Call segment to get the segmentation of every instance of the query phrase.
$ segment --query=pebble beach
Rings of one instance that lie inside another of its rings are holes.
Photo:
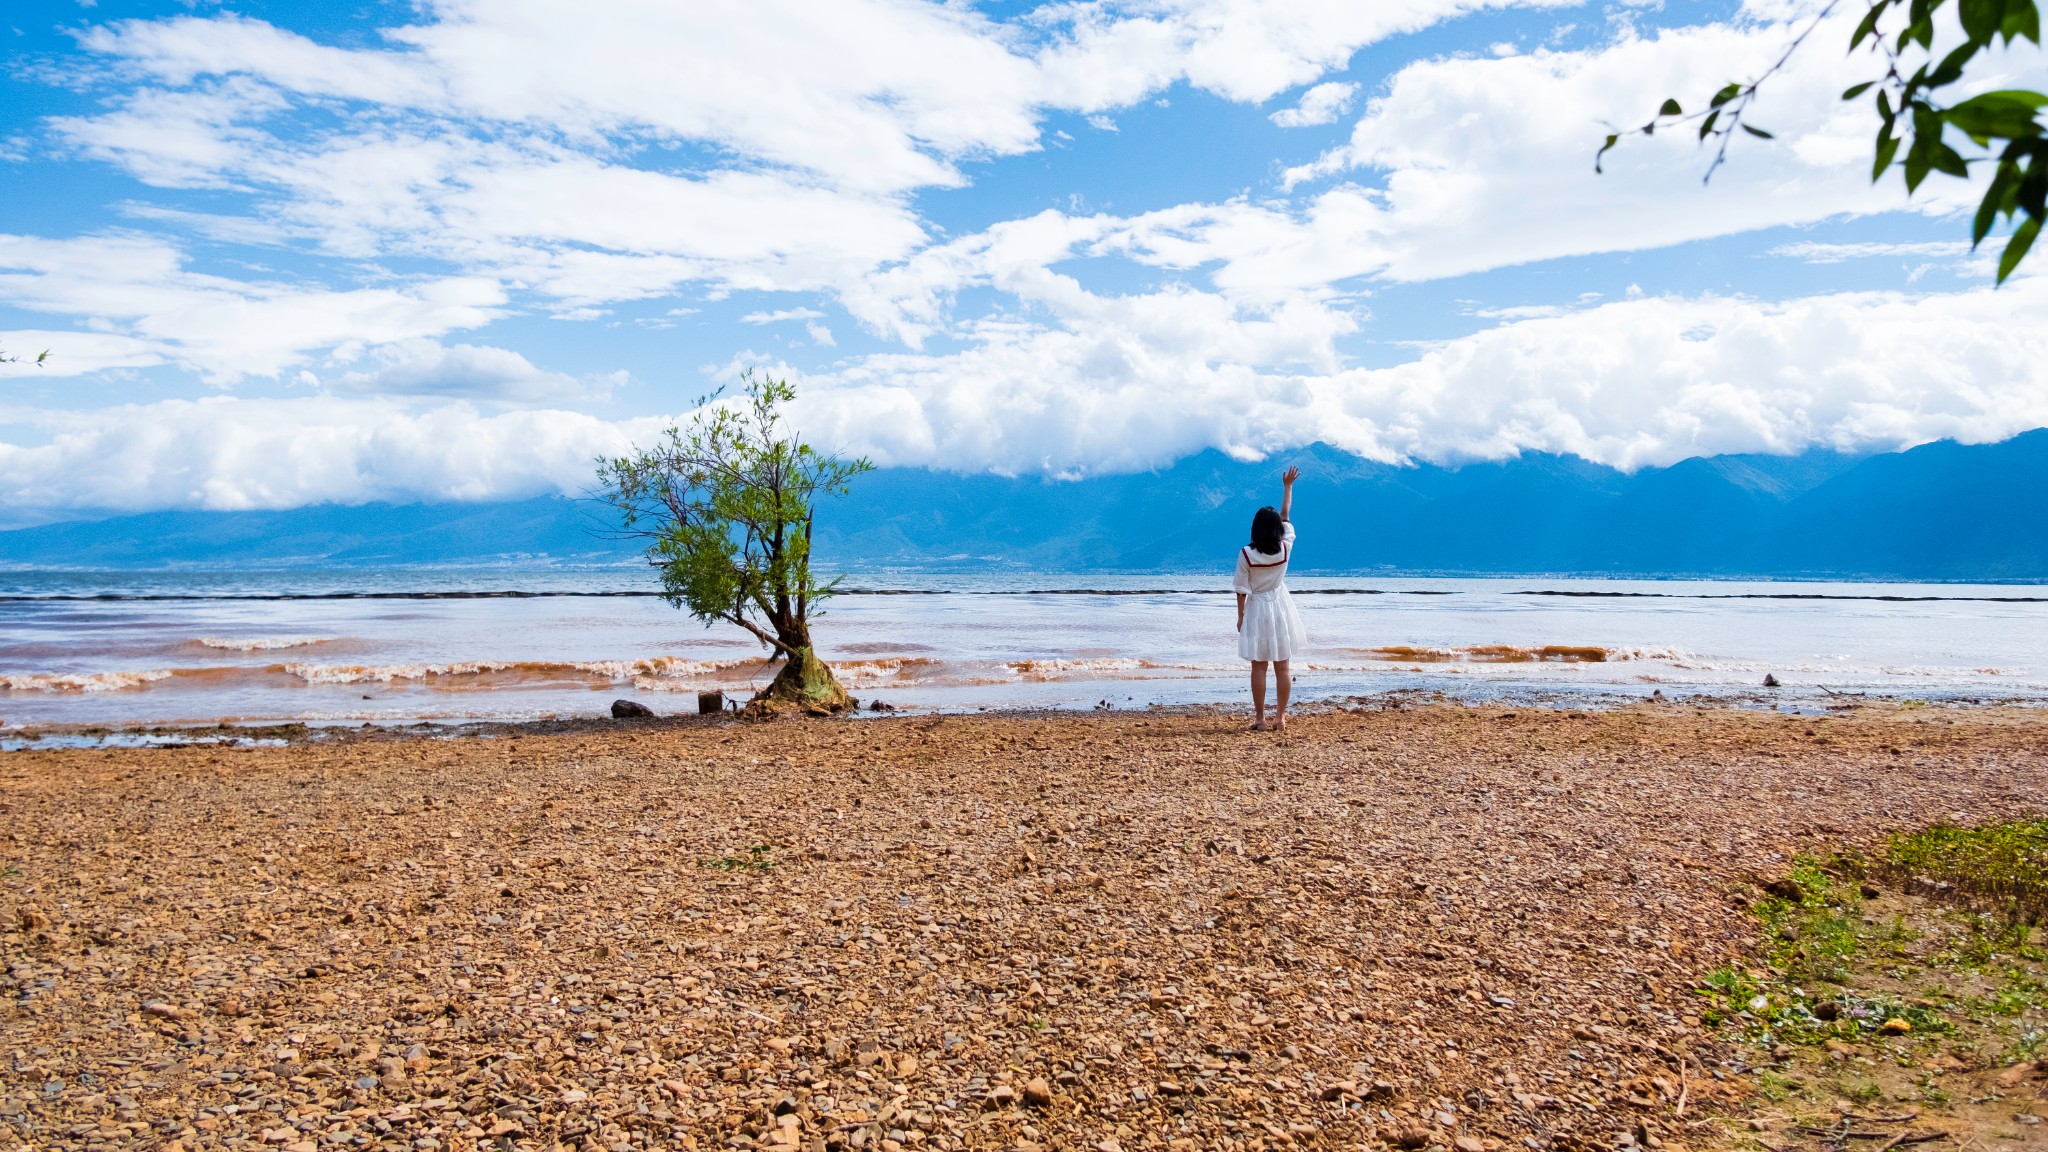
[[[2040,812],[2048,798],[2048,723],[2034,708],[1848,707],[1823,715],[1655,704],[1602,711],[1441,705],[1331,709],[1295,716],[1286,734],[1248,734],[1238,714],[1200,710],[751,722],[706,718],[519,728],[441,739],[381,733],[277,747],[32,750],[0,756],[0,1148],[543,1149],[1105,1149],[1441,1148],[1448,1152],[1718,1145],[1717,1113],[1744,1099],[1749,1069],[1701,1023],[1695,985],[1754,944],[1742,897],[1806,849],[1872,844],[1895,830]]]

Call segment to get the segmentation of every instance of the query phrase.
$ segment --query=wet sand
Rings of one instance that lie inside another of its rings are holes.
[[[958,1148],[1607,1147],[1644,1123],[1667,1144],[1706,1146],[1724,1139],[1709,1117],[1744,1093],[1747,1068],[1700,1027],[1694,981],[1751,947],[1756,925],[1729,897],[1813,846],[1865,844],[1935,820],[1983,821],[2048,809],[2048,715],[2030,709],[1863,708],[1824,717],[1668,706],[1591,713],[1444,706],[1300,715],[1284,736],[1247,734],[1234,714],[931,716],[841,722],[625,724],[442,740],[13,753],[0,758],[0,1147],[636,1147]]]

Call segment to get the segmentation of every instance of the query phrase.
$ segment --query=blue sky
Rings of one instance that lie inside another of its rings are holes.
[[[795,377],[811,437],[892,464],[1063,475],[1151,468],[1212,446],[1247,459],[1319,439],[1375,458],[1450,461],[1556,450],[1631,468],[1717,452],[1892,449],[1943,437],[1990,441],[2048,421],[2048,285],[2029,274],[1993,291],[1986,258],[1963,250],[1970,185],[1940,177],[1909,201],[1896,179],[1868,182],[1869,113],[1834,97],[1872,65],[1841,54],[1848,27],[1823,27],[1757,110],[1778,141],[1743,141],[1710,186],[1699,147],[1670,135],[1626,145],[1596,177],[1590,160],[1607,123],[1637,121],[1666,95],[1695,99],[1766,64],[1810,16],[1800,3],[1146,0],[1079,4],[772,3],[480,0],[342,4],[29,0],[0,19],[11,38],[0,115],[0,347],[52,359],[0,369],[0,516],[11,521],[154,507],[288,507],[323,501],[514,498],[587,485],[592,457],[646,438],[749,365]],[[1984,84],[2048,85],[2038,51],[1997,58]]]

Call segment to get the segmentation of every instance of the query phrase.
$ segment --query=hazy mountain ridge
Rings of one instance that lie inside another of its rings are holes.
[[[1252,510],[1279,499],[1278,472],[1287,462],[1301,465],[1298,569],[1305,572],[1546,573],[2021,581],[2048,579],[2048,428],[1990,445],[1928,444],[1906,452],[1855,457],[1830,452],[1697,458],[1629,475],[1579,458],[1537,454],[1453,468],[1381,465],[1321,445],[1251,465],[1208,451],[1157,472],[1067,482],[892,468],[862,477],[851,496],[821,510],[818,548],[828,563],[853,569],[1224,570],[1243,539]],[[277,512],[163,512],[0,532],[0,564],[43,567],[306,566],[630,562],[638,550],[612,533],[608,508],[594,502],[549,497],[505,504],[327,505]]]

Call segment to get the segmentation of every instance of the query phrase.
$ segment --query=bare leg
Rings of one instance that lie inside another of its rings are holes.
[[[1255,732],[1265,730],[1265,707],[1267,668],[1267,661],[1252,661],[1250,675],[1251,690],[1255,708],[1255,719],[1251,727]]]
[[[1290,662],[1286,660],[1273,662],[1276,675],[1277,702],[1274,727],[1279,730],[1284,730],[1286,725],[1286,713],[1291,693],[1291,681]],[[1263,690],[1259,693],[1263,698]]]

